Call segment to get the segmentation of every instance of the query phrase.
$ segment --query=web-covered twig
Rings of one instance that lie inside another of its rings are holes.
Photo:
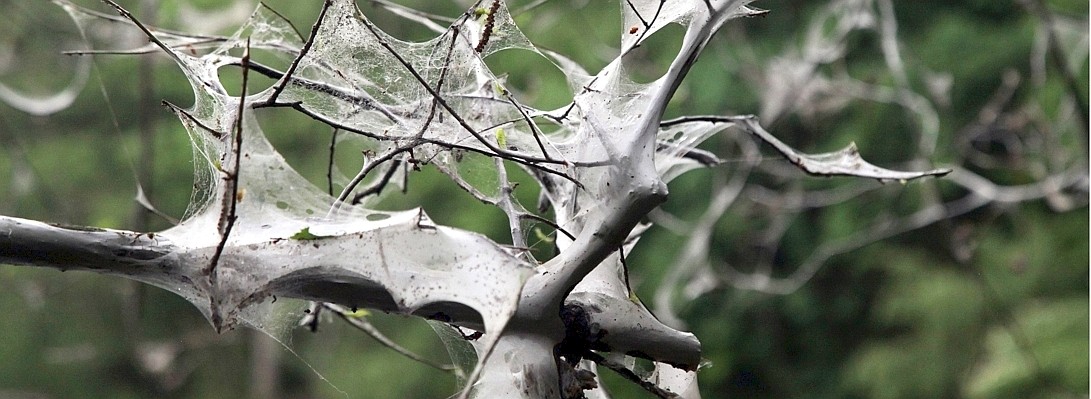
[[[440,364],[419,355],[399,345],[380,331],[363,317],[358,315],[356,311],[339,305],[327,303],[321,303],[323,308],[331,311],[340,318],[352,326],[368,335],[384,346],[414,361],[445,372],[456,373],[458,370],[457,366],[446,364]]]
[[[633,371],[621,364],[610,360],[592,351],[586,351],[583,356],[601,366],[608,368],[627,380],[636,384],[645,390],[659,398],[667,399],[679,397],[678,395],[665,389],[661,388],[653,383],[642,378]]]
[[[232,156],[233,165],[230,171],[223,171],[227,185],[222,195],[222,207],[218,227],[220,235],[220,240],[213,254],[209,265],[205,271],[209,279],[209,286],[216,290],[218,286],[218,273],[217,268],[221,257],[238,218],[236,213],[239,200],[243,192],[239,188],[239,179],[240,179],[243,137],[243,116],[247,106],[246,97],[248,78],[249,47],[247,45],[242,60],[242,92],[240,96],[233,133]],[[211,320],[217,329],[221,328],[223,321],[223,316],[215,300],[210,297]]]
[[[777,150],[783,157],[806,173],[819,176],[852,176],[876,179],[882,182],[891,181],[905,181],[927,177],[943,176],[950,173],[950,169],[937,169],[920,172],[902,172],[877,167],[863,160],[854,144],[835,152],[819,154],[807,154],[798,152],[765,130],[757,121],[755,116],[720,117],[716,116],[701,116],[697,117],[684,117],[662,122],[661,126],[666,127],[685,122],[703,122],[727,124],[739,124],[744,130]]]
[[[275,85],[272,93],[265,102],[268,103],[275,103],[277,99],[283,91],[288,82],[292,77],[298,67],[301,60],[306,57],[314,42],[325,18],[327,12],[332,5],[332,0],[325,0],[322,7],[318,18],[312,27],[309,38],[304,42],[303,46],[279,82]]]

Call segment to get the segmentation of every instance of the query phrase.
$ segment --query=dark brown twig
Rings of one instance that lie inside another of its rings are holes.
[[[364,26],[384,49],[388,51],[429,93],[438,103],[443,108],[448,112],[463,129],[495,154],[491,155],[510,160],[523,159],[532,165],[536,163],[544,163],[563,164],[564,161],[515,154],[500,148],[484,137],[475,129],[455,110],[450,105],[436,89],[432,87],[416,68],[403,57],[399,52],[395,50],[385,38],[379,34],[376,27],[367,20],[362,20]],[[453,34],[457,37],[457,27],[453,27]]]
[[[595,352],[588,350],[583,353],[583,357],[609,369],[626,379],[638,385],[642,388],[660,398],[664,399],[677,398],[678,395],[670,391],[660,387],[651,382],[645,380],[639,376],[633,371],[620,364],[607,359]]]
[[[332,0],[325,0],[319,16],[312,28],[309,38],[305,41],[303,46],[296,58],[293,61],[284,75],[275,87],[273,92],[266,101],[268,103],[275,103],[280,94],[282,93],[301,61],[307,54],[312,47],[322,23],[324,20],[328,10],[332,5]]]
[[[334,126],[331,137],[328,154],[327,177],[328,195],[333,196],[333,169],[334,165],[337,140],[339,129]]]
[[[222,199],[223,205],[218,226],[221,237],[208,267],[205,271],[209,279],[209,285],[213,291],[217,290],[217,275],[216,268],[237,219],[238,190],[241,166],[241,148],[243,140],[243,123],[246,106],[246,96],[248,81],[248,66],[250,55],[249,38],[242,60],[243,69],[242,74],[242,92],[240,96],[235,123],[233,149],[233,164],[232,171],[226,173],[227,187],[224,191]],[[217,330],[221,330],[223,320],[219,309],[215,304],[215,297],[214,292],[209,296],[212,321]]]
[[[331,311],[343,320],[355,328],[363,332],[384,346],[412,360],[442,371],[454,373],[460,369],[457,366],[448,364],[440,364],[425,358],[399,345],[387,337],[373,325],[361,317],[356,316],[354,310],[348,309],[342,306],[328,303],[322,303],[321,307]]]
[[[305,41],[306,39],[302,33],[294,23],[288,18],[267,4],[263,1],[258,3],[259,5],[272,13],[288,24],[293,30],[301,42]]]

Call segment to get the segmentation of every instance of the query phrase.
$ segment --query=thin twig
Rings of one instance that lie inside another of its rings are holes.
[[[568,238],[572,240],[576,239],[574,235],[569,232],[555,222],[546,218],[530,213],[524,213],[522,217],[534,220],[548,225],[558,231],[562,233]]]
[[[402,124],[401,119],[383,105],[365,93],[357,94],[345,89],[322,82],[294,76],[289,76],[290,82],[303,88],[320,92],[356,105],[377,111],[396,124]],[[250,69],[272,79],[282,79],[286,74],[270,67],[254,62],[250,62]],[[291,103],[266,102],[255,104],[255,108],[274,107],[283,106]],[[229,62],[225,65],[239,65],[234,62]]]
[[[246,105],[246,96],[248,80],[248,66],[250,55],[249,38],[242,60],[243,67],[242,76],[242,92],[240,96],[235,125],[233,149],[233,167],[231,172],[227,172],[227,187],[224,191],[222,199],[224,203],[218,227],[221,237],[208,267],[205,271],[209,279],[209,284],[213,292],[209,296],[211,315],[211,319],[217,330],[222,328],[222,316],[218,308],[215,304],[215,292],[218,282],[216,268],[237,219],[238,188],[239,184],[241,164],[241,149],[243,138],[243,122]]]
[[[343,189],[337,198],[336,203],[340,203],[345,202],[349,195],[366,177],[372,170],[387,161],[393,160],[395,156],[408,151],[417,146],[418,143],[412,143],[407,145],[399,146],[375,159],[365,163],[361,170]],[[359,200],[364,197],[359,195],[353,198],[352,204],[357,204]]]
[[[329,310],[354,327],[362,331],[375,340],[384,346],[412,360],[445,372],[456,373],[459,369],[457,366],[448,364],[440,364],[425,358],[399,345],[387,337],[373,325],[365,320],[364,318],[355,316],[353,311],[342,306],[328,303],[321,303],[322,307]]]
[[[333,171],[337,138],[339,132],[338,128],[334,127],[331,136],[328,154],[327,177],[327,185],[328,187],[327,192],[331,197],[333,194]]]
[[[366,163],[362,169],[346,187],[342,191],[342,193],[338,196],[337,203],[342,203],[363,179],[376,167],[381,163],[391,159],[395,156],[401,153],[410,151],[420,145],[421,140],[437,113],[437,103],[434,98],[428,115],[415,136],[406,143],[399,145],[379,158],[378,160]],[[453,35],[451,40],[440,76],[437,82],[437,89],[441,89],[444,83],[453,51],[455,40],[458,37]],[[353,198],[354,204],[363,198],[362,194]]]
[[[275,15],[280,18],[290,26],[301,42],[304,42],[306,39],[302,33],[294,23],[288,18],[267,4],[262,0],[258,5],[266,9]]]
[[[212,134],[215,138],[219,139],[226,135],[226,133],[219,131],[208,126],[192,115],[186,110],[168,101],[164,100],[161,104],[167,107],[177,114],[182,116],[198,127]]]
[[[633,42],[633,46],[627,49],[626,48],[620,56],[623,57],[640,46],[640,44],[650,32],[652,27],[658,19],[664,7],[666,0],[661,0],[652,19],[647,21],[643,19],[643,18],[630,0],[626,0],[630,8],[644,26],[636,40]]]
[[[159,47],[179,65],[185,65],[179,58],[177,54],[166,44],[159,39],[153,32],[136,18],[127,10],[116,3],[112,0],[101,0],[104,2],[113,7],[121,16],[130,21],[142,31],[144,32],[148,39]]]
[[[310,36],[304,43],[302,48],[285,73],[266,102],[271,103],[275,103],[280,94],[282,93],[291,77],[294,73],[302,59],[305,57],[313,45],[319,30],[324,20],[328,10],[332,5],[332,0],[325,0],[319,16],[312,28]]]
[[[582,354],[585,359],[590,360],[601,366],[608,368],[624,378],[638,385],[642,388],[660,398],[665,399],[677,398],[678,395],[666,389],[659,387],[652,382],[646,381],[639,376],[633,371],[620,364],[607,359],[595,352],[588,350]]]
[[[254,107],[286,107],[291,108],[324,124],[345,131],[382,141],[392,141],[411,138],[413,136],[393,137],[371,132],[346,125],[307,109],[301,102],[293,102],[289,103],[261,104]],[[573,177],[559,171],[536,164],[531,160],[516,157],[512,158],[504,157],[493,152],[476,147],[442,141],[425,137],[418,139],[424,144],[432,144],[454,150],[462,150],[477,153],[488,156],[498,156],[534,169],[563,178],[582,188],[582,184]],[[570,162],[567,164],[577,166],[601,166],[606,164],[600,163]]]
[[[415,67],[393,48],[387,40],[379,34],[376,27],[365,19],[363,23],[366,29],[375,37],[379,44],[391,54],[429,93],[456,121],[463,129],[474,137],[483,145],[493,152],[495,156],[511,160],[522,159],[532,163],[543,163],[564,164],[564,161],[527,156],[520,154],[515,154],[500,148],[484,137],[476,130],[455,110],[451,107],[437,90],[431,86]],[[457,36],[457,27],[453,27],[454,35]]]
[[[153,44],[147,45],[132,49],[120,50],[98,50],[94,49],[82,50],[65,50],[60,54],[77,56],[90,55],[137,55],[148,54],[161,51],[163,49]],[[229,40],[225,38],[201,38],[177,44],[177,47],[196,48],[205,48],[205,44],[210,47],[215,44],[219,44]]]
[[[399,168],[404,164],[399,159],[393,159],[389,164],[387,170],[380,179],[358,193],[351,202],[353,204],[358,204],[365,196],[381,194],[382,191],[392,178]]]
[[[67,0],[53,0],[54,2],[89,16],[106,20],[113,22],[127,23],[132,22],[132,15],[125,11],[121,17],[89,9],[75,4]],[[175,36],[199,39],[210,39],[226,41],[231,39],[221,36],[196,34],[175,30],[165,29],[157,27],[152,27],[154,31]],[[116,9],[119,7],[116,3],[108,0],[101,0]]]
[[[547,151],[543,142],[541,139],[541,134],[540,130],[523,108],[507,90],[504,90],[504,94],[507,99],[520,113],[523,119],[528,125],[537,144],[544,157],[547,159],[552,159]]]

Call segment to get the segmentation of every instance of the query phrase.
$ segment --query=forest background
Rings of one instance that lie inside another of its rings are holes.
[[[704,397],[958,397],[979,398],[1088,397],[1088,224],[1086,179],[1063,195],[989,205],[824,259],[814,276],[790,293],[762,292],[730,278],[729,268],[788,276],[824,244],[867,229],[875,219],[910,214],[929,195],[955,199],[962,191],[939,180],[881,186],[875,183],[827,208],[759,209],[763,200],[793,198],[787,193],[845,188],[844,178],[815,179],[797,172],[789,178],[754,176],[743,201],[717,223],[712,253],[723,265],[679,315],[702,342],[708,365],[699,372]],[[0,278],[0,397],[342,397],[442,397],[454,390],[455,377],[396,354],[344,323],[325,323],[314,334],[301,327],[288,344],[292,352],[257,332],[241,329],[218,335],[187,301],[156,288],[110,277],[2,266]],[[1048,136],[1087,163],[1087,125],[1064,107],[1073,87],[1041,52],[1045,25],[1039,7],[1047,9],[1085,109],[1088,95],[1087,2],[1076,0],[1027,1],[892,1],[909,85],[930,97],[939,121],[935,166],[957,162],[1002,185],[1038,182],[1056,160],[1048,151],[1034,152]],[[189,105],[193,96],[181,73],[160,55],[126,56],[96,56],[72,106],[50,115],[32,115],[2,104],[0,112],[0,214],[55,222],[148,231],[170,226],[135,203],[138,183],[153,205],[177,218],[185,211],[192,182],[191,153],[184,129],[159,101]],[[911,157],[915,123],[904,107],[880,101],[842,101],[830,96],[773,107],[768,99],[773,62],[806,47],[809,29],[837,2],[763,0],[753,5],[772,11],[767,16],[732,21],[709,47],[668,110],[668,114],[759,113],[768,129],[804,151],[829,151],[854,141],[874,164],[896,165]],[[70,18],[52,2],[5,1],[10,16],[0,30],[0,84],[37,97],[61,91],[80,75],[79,59],[60,52],[87,47]],[[552,0],[514,17],[535,45],[565,54],[596,71],[616,53],[620,15],[615,1]],[[404,194],[386,201],[389,210],[423,206],[437,222],[504,238],[507,226],[500,212],[486,209],[439,174],[427,171]],[[148,23],[193,33],[230,34],[255,7],[254,1],[145,0],[120,2]],[[324,187],[329,133],[303,116],[271,112],[259,117],[267,134],[295,168]],[[571,98],[560,74],[542,58],[515,51],[490,57],[522,99],[540,108],[561,106]],[[647,233],[644,245],[628,257],[635,291],[649,303],[685,245],[684,237],[662,228]],[[874,28],[847,34],[842,58],[819,66],[816,76],[846,76],[878,86],[893,81]],[[447,352],[423,320],[371,313],[365,318],[401,345],[443,362]],[[696,220],[708,199],[707,171],[673,181],[665,210],[683,222]],[[679,28],[642,47],[644,62],[632,71],[649,81],[660,75],[676,50]],[[360,8],[385,30],[409,41],[431,36],[363,0]],[[266,3],[305,30],[317,16],[318,4],[274,0]],[[470,6],[464,2],[406,1],[415,8],[454,17]],[[604,371],[618,398],[647,395]],[[871,191],[904,191],[891,202],[868,204]],[[1005,163],[985,166],[966,160],[966,148]],[[770,151],[763,151],[762,164],[786,163]],[[750,155],[739,153],[722,167],[729,171]],[[352,156],[344,153],[336,162],[351,171]],[[512,11],[533,2],[510,2]],[[103,10],[96,2],[79,3]]]

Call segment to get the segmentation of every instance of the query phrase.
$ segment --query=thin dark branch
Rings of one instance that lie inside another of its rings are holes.
[[[408,151],[415,147],[419,143],[412,143],[412,144],[400,146],[384,154],[375,160],[371,160],[365,164],[361,171],[348,183],[337,198],[338,203],[343,202],[347,199],[349,195],[363,180],[375,168],[387,161],[393,160],[395,156]],[[362,199],[364,195],[357,195],[352,199],[352,204],[357,204]]]
[[[301,42],[306,41],[306,38],[294,23],[288,18],[267,4],[263,1],[259,2],[259,6],[263,7],[281,19],[289,25],[294,31]]]
[[[351,103],[360,106],[377,111],[385,116],[392,122],[399,124],[402,122],[394,113],[378,102],[365,94],[355,94],[349,91],[326,83],[298,77],[292,76],[289,79],[291,83],[307,89],[317,91]],[[252,61],[249,66],[252,70],[272,79],[282,79],[285,75],[285,73],[261,64]],[[282,106],[286,103],[280,103],[267,101],[259,104],[255,104],[255,108],[274,107]],[[226,65],[238,66],[237,62],[231,62]]]
[[[221,237],[208,267],[205,271],[209,279],[209,284],[212,290],[217,290],[217,275],[216,268],[237,219],[238,190],[241,167],[241,150],[244,132],[243,128],[244,114],[246,107],[246,95],[248,83],[248,67],[250,56],[249,38],[242,60],[242,90],[237,111],[232,152],[233,152],[233,163],[232,172],[227,172],[227,187],[224,191],[223,198],[224,203],[219,222],[219,230]],[[219,309],[215,304],[215,295],[209,296],[211,314],[210,318],[217,330],[221,330],[223,320]]]
[[[331,134],[331,139],[328,154],[327,177],[328,195],[333,196],[333,168],[334,166],[337,138],[339,131],[335,126]]]
[[[724,123],[736,123],[751,117],[749,116],[734,116],[730,117],[718,116],[685,116],[673,119],[665,120],[660,123],[660,127],[669,127],[686,123],[697,122]]]
[[[622,53],[621,57],[623,57],[633,50],[639,47],[641,43],[649,33],[651,28],[659,17],[667,0],[661,0],[652,19],[647,21],[643,19],[643,18],[630,0],[626,0],[630,8],[644,26],[644,29],[640,31],[640,36],[633,42],[633,46],[627,49]]]
[[[223,137],[226,133],[214,129],[206,125],[198,119],[193,116],[186,110],[168,101],[164,100],[161,104],[169,108],[177,114],[182,116],[186,119],[193,123],[198,127],[208,132],[218,139]]]
[[[300,102],[291,102],[289,103],[277,103],[269,104],[265,103],[259,104],[254,104],[255,108],[275,108],[284,107],[291,108],[317,121],[337,129],[357,134],[377,140],[391,141],[409,137],[385,136],[381,134],[360,129],[347,125],[341,123],[322,115],[308,109]]]
[[[469,151],[492,157],[498,157],[518,163],[537,170],[563,178],[582,188],[582,183],[565,173],[539,165],[530,160],[518,157],[509,157],[502,154],[498,154],[471,146],[446,142],[425,137],[418,138],[421,143],[434,144],[445,148]],[[413,138],[411,137],[396,137],[384,136],[380,134],[363,130],[343,124],[316,113],[307,109],[299,102],[286,103],[266,104],[262,107],[289,107],[310,117],[315,120],[335,128],[378,140],[389,141]],[[592,163],[570,162],[571,165],[580,166],[603,166],[607,163]]]
[[[650,22],[649,24],[646,20],[645,21],[639,11],[637,10],[635,5],[633,4],[631,0],[626,0],[626,4],[627,3],[629,7],[640,21],[642,25],[646,28],[650,26]]]
[[[387,40],[378,33],[377,28],[368,21],[364,19],[363,24],[383,48],[387,50],[430,94],[456,121],[466,131],[497,156],[509,160],[522,159],[532,164],[537,163],[546,163],[563,164],[564,161],[527,156],[520,154],[515,154],[500,148],[484,137],[476,130],[455,110],[451,107],[437,90],[431,86],[415,67],[393,48]],[[453,27],[454,33],[457,37],[457,27]]]
[[[89,9],[72,3],[66,0],[57,0],[55,1],[74,8],[79,12],[94,17],[118,23],[132,23],[132,15],[125,11],[121,17]],[[174,36],[184,37],[198,39],[210,39],[224,41],[230,40],[229,38],[221,36],[194,34],[186,32],[155,27],[150,27],[150,30]],[[120,6],[108,0],[101,0],[116,9]]]
[[[373,184],[363,190],[356,195],[350,203],[357,204],[366,196],[376,194],[374,195],[380,194],[385,187],[389,182],[397,171],[398,168],[402,166],[402,161],[395,159],[390,162],[387,170],[381,178]]]
[[[548,225],[558,231],[562,233],[567,237],[572,240],[576,240],[576,237],[555,222],[546,218],[530,213],[526,213],[521,215],[521,217],[534,220]]]
[[[683,148],[677,144],[661,140],[659,140],[657,144],[657,151],[661,151],[668,148],[675,149],[682,149],[683,151],[680,155],[684,158],[691,159],[707,167],[716,166],[723,162],[718,156],[711,152],[697,148]]]
[[[338,203],[343,202],[347,197],[366,176],[367,174],[381,163],[391,159],[401,153],[411,151],[421,143],[421,139],[431,124],[437,113],[437,103],[434,98],[428,115],[421,127],[413,138],[408,142],[403,144],[381,156],[378,160],[367,163],[357,175],[345,188],[337,200]],[[437,82],[437,90],[441,89],[444,83],[457,36],[453,35],[445,57],[444,64],[439,78]],[[356,204],[365,196],[369,194],[370,189],[354,197],[352,203]],[[388,181],[389,177],[379,180],[380,185],[378,189]],[[393,167],[387,171],[387,175],[392,175]]]
[[[631,297],[633,293],[630,283],[629,268],[627,264],[625,252],[624,244],[618,247],[619,256],[619,260],[622,266],[624,282],[626,287],[627,294]]]
[[[130,12],[119,5],[112,0],[101,0],[104,2],[114,8],[121,16],[130,21],[146,34],[149,40],[159,47],[179,65],[185,65],[178,57],[178,55],[166,44],[159,39],[153,32],[130,13]]]
[[[155,45],[151,46],[142,46],[138,48],[125,50],[98,50],[94,49],[82,50],[66,50],[61,52],[61,54],[78,56],[87,55],[137,55],[148,54],[162,51],[162,49]],[[178,46],[190,48],[205,48],[205,45],[212,45],[226,42],[229,39],[216,37],[217,38],[197,38],[192,41],[181,43]]]
[[[520,113],[523,119],[528,125],[539,148],[545,158],[552,159],[549,155],[540,137],[541,133],[539,129],[523,108],[506,89],[504,93],[509,103],[515,107]]]
[[[301,61],[307,54],[311,48],[317,36],[319,30],[328,10],[332,5],[332,0],[325,0],[319,16],[312,28],[309,38],[305,41],[303,46],[296,58],[293,61],[284,75],[275,87],[273,92],[266,101],[268,103],[275,103],[280,94],[282,93],[295,71]]]
[[[936,169],[920,172],[904,172],[880,168],[867,162],[861,158],[853,143],[838,152],[819,154],[804,154],[781,141],[762,127],[753,115],[741,116],[708,116],[686,117],[661,122],[660,127],[676,125],[680,123],[700,121],[712,123],[738,123],[743,130],[774,148],[783,157],[805,173],[817,176],[850,176],[872,178],[881,181],[901,180],[905,181],[929,177],[940,177],[950,173],[951,169]]]
[[[622,377],[638,385],[642,388],[660,398],[665,399],[677,398],[678,395],[668,390],[659,387],[653,383],[644,380],[633,371],[618,363],[612,361],[592,351],[588,350],[583,353],[583,357],[611,370],[615,372]]]
[[[399,345],[380,332],[376,327],[369,323],[362,317],[355,316],[355,311],[341,306],[328,303],[321,303],[322,307],[331,311],[343,320],[366,334],[384,346],[410,359],[436,369],[446,372],[454,373],[459,370],[458,366],[446,364],[440,364],[425,358]]]

